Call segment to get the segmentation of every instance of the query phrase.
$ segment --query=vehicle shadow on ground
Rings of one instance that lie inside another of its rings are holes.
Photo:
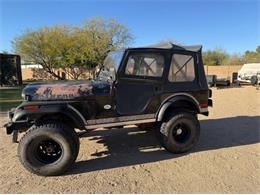
[[[88,141],[87,138],[94,140],[98,143],[102,144],[106,147],[106,151],[98,151],[92,154],[95,158],[93,159],[80,161],[76,162],[73,168],[67,173],[68,175],[94,171],[134,165],[154,162],[181,157],[189,153],[178,155],[169,153],[159,146],[159,144],[154,135],[153,131],[141,131],[136,128],[125,128],[123,129],[100,130],[91,132],[82,137],[83,141]],[[190,153],[206,151],[232,147],[258,143],[260,140],[260,116],[237,116],[237,117],[214,119],[204,120],[201,121],[201,134],[199,143]]]

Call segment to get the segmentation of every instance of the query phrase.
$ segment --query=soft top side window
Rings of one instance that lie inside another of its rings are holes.
[[[163,73],[164,65],[165,60],[163,55],[159,54],[143,53],[133,53],[128,57],[127,64],[125,68],[125,74],[127,75],[140,76],[157,77],[161,77]]]
[[[194,63],[194,58],[192,55],[184,54],[173,54],[172,58],[169,72],[168,79],[171,82],[190,82],[194,80],[195,78],[195,71],[194,67],[195,61]]]

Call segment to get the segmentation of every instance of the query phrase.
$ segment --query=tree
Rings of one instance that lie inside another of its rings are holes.
[[[57,68],[60,68],[74,79],[78,79],[86,69],[91,70],[102,63],[108,52],[128,45],[132,41],[132,37],[128,29],[124,25],[119,23],[114,20],[110,20],[106,21],[101,18],[94,18],[87,21],[82,25],[78,27],[74,27],[65,25],[59,25],[52,27],[45,27],[35,30],[31,30],[16,38],[13,43],[14,48],[17,53],[20,54],[24,61],[31,62],[42,65],[43,69],[57,79],[62,79],[56,72]]]
[[[244,54],[244,58],[247,64],[248,63],[256,63],[258,62],[259,64],[260,60],[260,47],[259,45],[256,49],[256,51],[251,51],[247,50]]]
[[[3,51],[0,53],[5,54],[9,54],[9,52],[5,50],[1,50]]]
[[[223,49],[217,48],[213,50],[209,50],[203,53],[203,61],[205,65],[223,65],[226,61],[228,57],[228,55]]]
[[[224,50],[221,49],[209,50],[203,53],[203,58],[204,64],[209,65],[221,65],[225,64],[232,65],[241,65],[245,63],[260,63],[260,46],[258,46],[255,51],[251,51],[247,50],[243,55],[239,54],[230,54],[232,55],[227,54]]]
[[[260,54],[260,47],[259,45],[256,49],[256,52],[259,56]]]
[[[241,65],[245,63],[245,61],[243,57],[243,55],[239,54],[231,54],[233,55],[228,55],[228,58],[227,58],[225,63],[228,65]]]

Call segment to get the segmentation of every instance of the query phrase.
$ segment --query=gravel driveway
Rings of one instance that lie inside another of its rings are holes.
[[[260,193],[260,91],[250,86],[245,86],[240,88],[222,89],[213,89],[213,95],[214,107],[210,109],[210,117],[201,116],[201,138],[199,144],[189,153],[182,155],[173,155],[160,148],[152,132],[140,131],[133,126],[122,129],[100,130],[90,132],[81,139],[80,153],[74,167],[63,176],[55,177],[41,177],[29,173],[21,166],[16,155],[17,144],[11,144],[11,138],[5,134],[3,127],[0,132],[0,193]],[[1,123],[6,122],[5,114],[1,114]]]

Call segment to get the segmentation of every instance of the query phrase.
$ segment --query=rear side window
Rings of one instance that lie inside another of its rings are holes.
[[[163,73],[164,65],[164,56],[159,54],[137,53],[139,54],[132,54],[129,56],[125,70],[125,74],[127,75],[142,76],[157,77],[161,77]]]
[[[173,54],[170,68],[168,78],[170,82],[187,82],[192,81],[195,79],[194,60],[193,56],[192,55],[180,54]]]

